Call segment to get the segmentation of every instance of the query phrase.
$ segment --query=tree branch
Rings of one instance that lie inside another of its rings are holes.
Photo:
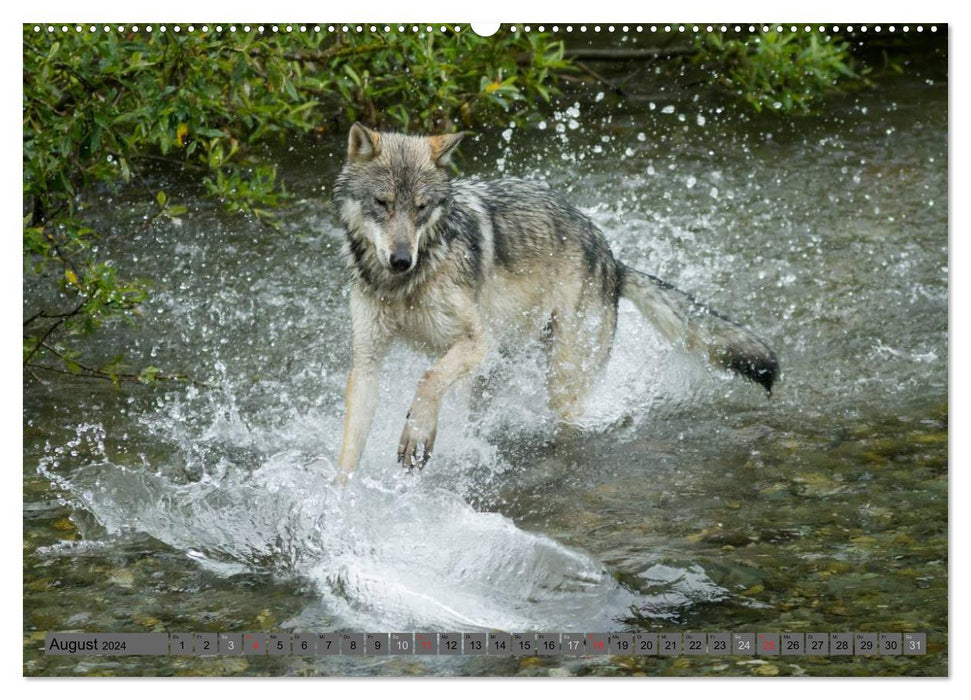
[[[141,383],[147,383],[140,375],[129,372],[120,372],[114,373],[101,369],[91,367],[66,357],[61,353],[45,343],[41,342],[37,346],[43,348],[65,362],[70,362],[82,370],[82,374],[44,364],[31,364],[30,369],[38,369],[73,376],[81,376],[108,380],[114,383],[121,381],[129,381]],[[172,375],[159,373],[153,376],[153,381],[165,381],[187,383],[203,388],[212,388],[208,385],[181,374]]]
[[[577,60],[626,61],[640,59],[665,58],[682,55],[692,55],[698,52],[697,48],[687,46],[664,48],[608,49],[586,48],[565,49],[563,57]]]

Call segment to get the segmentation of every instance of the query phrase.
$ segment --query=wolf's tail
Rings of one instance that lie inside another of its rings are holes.
[[[658,278],[621,264],[621,295],[633,302],[645,317],[671,342],[683,344],[688,350],[703,350],[712,363],[734,371],[763,386],[769,394],[779,371],[778,362],[772,350],[751,332],[715,312],[689,295]]]

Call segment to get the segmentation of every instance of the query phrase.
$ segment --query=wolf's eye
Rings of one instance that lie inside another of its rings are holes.
[[[418,212],[424,212],[428,207],[428,202],[421,202],[417,203],[416,208]]]
[[[374,201],[379,207],[384,209],[390,211],[391,205],[391,200],[378,196],[374,196]]]

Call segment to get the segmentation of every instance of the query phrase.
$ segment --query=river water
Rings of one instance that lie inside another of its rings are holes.
[[[685,91],[624,100],[591,92],[530,127],[484,131],[462,143],[464,174],[486,177],[499,173],[544,179],[596,220],[620,259],[693,293],[764,338],[778,352],[784,375],[772,397],[667,345],[624,300],[613,355],[589,402],[582,436],[554,447],[539,366],[515,367],[484,412],[470,412],[468,385],[457,386],[443,407],[436,454],[420,477],[397,469],[393,455],[404,412],[428,360],[400,347],[392,352],[359,479],[344,493],[332,489],[349,358],[347,283],[338,253],[342,236],[329,197],[343,155],[343,133],[269,154],[294,196],[276,233],[256,221],[225,214],[169,172],[153,182],[191,209],[177,221],[150,221],[140,192],[91,197],[86,214],[108,234],[103,246],[120,271],[154,280],[154,290],[137,325],[110,328],[90,350],[95,359],[127,346],[132,361],[186,372],[205,385],[122,386],[57,376],[24,380],[24,670],[28,675],[318,674],[555,675],[574,674],[941,675],[947,671],[947,504],[948,228],[947,86],[943,75],[912,73],[829,103],[825,115],[787,121],[768,115],[743,117],[714,97]],[[43,631],[488,631],[915,631],[929,634],[926,657],[803,657],[752,663],[730,658],[445,659],[236,659],[44,657]]]

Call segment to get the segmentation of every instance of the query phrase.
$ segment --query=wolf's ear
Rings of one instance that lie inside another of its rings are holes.
[[[350,129],[348,141],[348,152],[347,157],[349,162],[367,162],[380,155],[381,151],[381,141],[379,133],[370,129],[359,122],[355,122]]]
[[[432,159],[438,167],[446,167],[451,161],[452,152],[465,136],[467,132],[461,132],[453,134],[448,134],[428,137],[432,153]]]

